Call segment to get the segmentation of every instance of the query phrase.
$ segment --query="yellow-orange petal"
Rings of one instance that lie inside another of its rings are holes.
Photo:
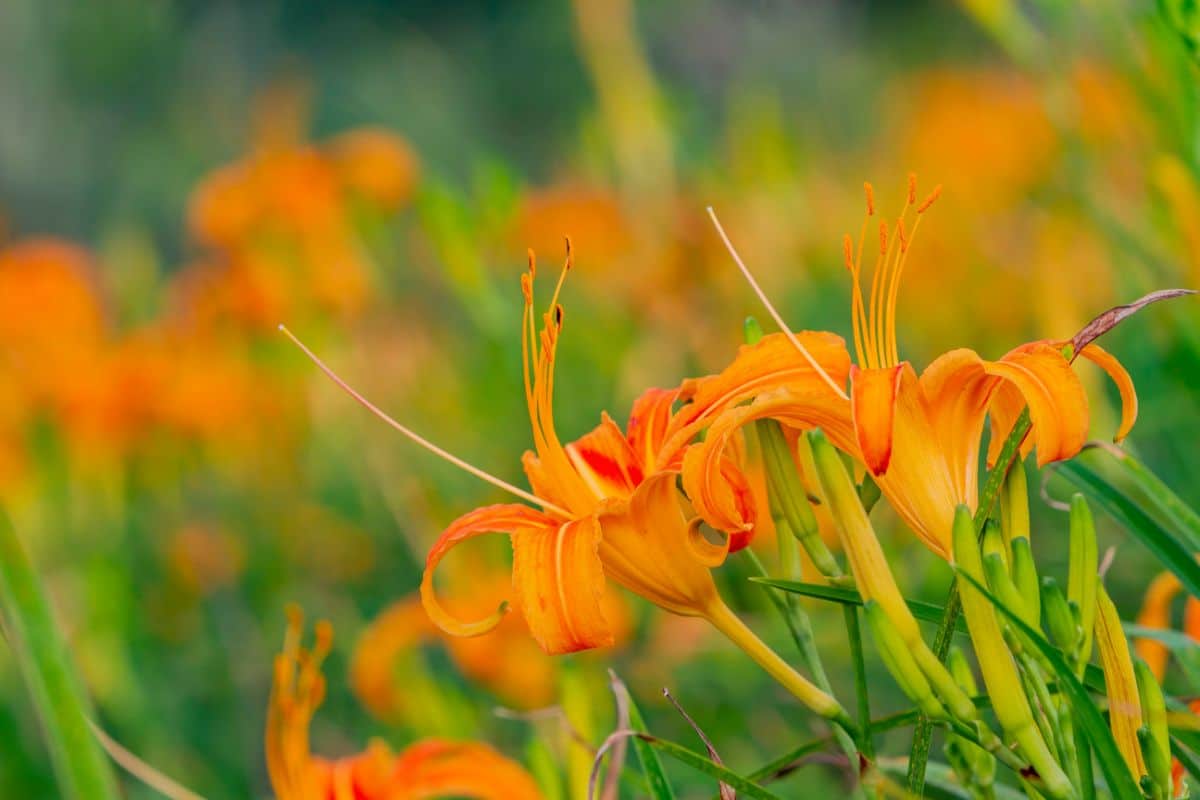
[[[1097,345],[1089,344],[1080,351],[1079,356],[1088,359],[1105,371],[1117,386],[1122,401],[1122,417],[1120,426],[1114,436],[1114,441],[1120,443],[1126,437],[1136,421],[1138,410],[1138,399],[1132,379],[1119,360]]]
[[[732,535],[749,530],[754,522],[744,516],[745,505],[739,505],[738,495],[730,484],[724,466],[725,450],[741,427],[757,419],[775,419],[788,426],[799,429],[822,428],[836,445],[857,457],[858,448],[848,403],[837,397],[824,386],[806,394],[780,389],[761,395],[750,404],[731,408],[715,417],[703,442],[688,449],[683,459],[682,474],[684,491],[702,517],[715,528]]]
[[[1171,606],[1174,599],[1182,589],[1182,585],[1172,572],[1162,572],[1152,580],[1145,594],[1142,607],[1137,617],[1137,624],[1146,629],[1167,630],[1171,628]],[[1136,652],[1147,664],[1153,674],[1161,681],[1165,673],[1169,652],[1165,645],[1153,639],[1140,638],[1135,641]]]
[[[517,602],[534,637],[548,654],[561,654],[614,644],[614,636],[601,608],[605,582],[604,571],[598,553],[602,531],[595,517],[589,516],[553,527],[533,526],[513,533],[513,584]]]
[[[417,743],[405,749],[396,759],[389,793],[378,797],[382,800],[422,800],[451,796],[472,798],[476,800],[538,800],[542,796],[532,776],[517,763],[485,745],[474,743],[458,743],[432,739]]]
[[[616,583],[669,611],[686,616],[704,615],[719,598],[709,569],[689,542],[691,530],[675,485],[676,473],[658,471],[641,484],[629,500],[611,501],[602,507],[598,516],[603,533],[599,552],[606,572]]]
[[[634,401],[626,428],[626,434],[629,444],[637,455],[643,470],[650,470],[656,466],[667,467],[666,463],[659,463],[660,450],[665,441],[672,416],[672,407],[679,394],[679,389],[662,389],[652,388],[644,392]],[[663,454],[663,459],[669,459],[671,454]]]
[[[437,598],[432,578],[438,564],[448,551],[464,540],[486,533],[504,533],[514,535],[519,531],[535,528],[557,529],[559,522],[537,510],[518,504],[503,504],[479,508],[455,520],[439,537],[428,554],[420,590],[422,602],[431,620],[446,633],[458,636],[475,636],[484,634],[495,628],[507,611],[505,605],[484,619],[469,623],[461,621],[444,609]]]
[[[960,502],[974,509],[978,477],[978,459],[984,423],[992,396],[1002,380],[984,371],[984,361],[972,349],[961,348],[945,352],[928,365],[921,375],[919,381],[930,419],[934,426]]]
[[[896,400],[899,392],[901,375],[906,364],[902,363],[892,367],[861,370],[857,365],[851,366],[851,404],[857,442],[864,462],[873,475],[877,476],[886,472],[891,459]]]
[[[752,345],[742,345],[732,363],[720,373],[687,381],[681,387],[681,396],[690,400],[675,416],[672,422],[666,449],[682,448],[707,421],[748,399],[779,388],[786,388],[798,393],[821,392],[835,396],[826,382],[784,334],[771,334]],[[844,386],[849,375],[850,358],[843,339],[835,334],[817,331],[802,331],[794,334],[825,373],[839,386]]]
[[[993,434],[989,452],[989,464],[993,463],[1023,406],[1028,405],[1032,422],[1031,437],[1037,448],[1039,466],[1074,456],[1086,442],[1089,417],[1087,397],[1079,380],[1067,360],[1057,348],[1045,342],[1033,342],[1014,349],[996,362],[983,362],[984,369],[990,374],[1004,379],[1006,383],[997,388],[991,403]]]

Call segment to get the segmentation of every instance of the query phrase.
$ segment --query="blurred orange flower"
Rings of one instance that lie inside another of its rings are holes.
[[[325,696],[325,681],[320,667],[331,646],[332,628],[326,623],[318,623],[312,650],[301,647],[302,618],[298,610],[292,608],[283,650],[276,658],[265,735],[268,772],[275,795],[280,800],[417,800],[451,795],[489,800],[534,800],[542,796],[532,778],[522,767],[484,744],[423,740],[395,754],[381,741],[373,741],[361,754],[332,760],[310,754],[309,723]]]

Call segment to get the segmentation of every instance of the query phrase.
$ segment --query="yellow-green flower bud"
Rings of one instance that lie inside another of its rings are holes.
[[[912,656],[901,637],[878,602],[871,600],[864,604],[865,615],[881,658],[891,674],[907,697],[928,717],[936,719],[945,719],[950,716],[934,694],[930,684]]]
[[[1039,578],[1031,549],[1030,540],[1026,537],[1017,537],[1010,541],[1010,564],[1012,580],[1029,613],[1027,621],[1033,628],[1038,629],[1041,616],[1041,597],[1039,589]]]
[[[1173,784],[1171,777],[1171,765],[1169,756],[1164,756],[1156,737],[1147,725],[1137,729],[1136,734],[1143,758],[1147,766],[1148,774],[1142,779],[1149,778],[1153,796],[1164,800],[1169,797]]]
[[[1042,603],[1045,613],[1047,628],[1054,643],[1073,659],[1075,650],[1079,642],[1080,634],[1075,617],[1061,588],[1053,577],[1047,576],[1042,581]]]
[[[988,553],[983,558],[983,564],[988,586],[999,601],[1010,610],[1017,614],[1025,623],[1036,628],[1039,620],[1031,620],[1030,613],[1007,571],[1001,558],[998,553]]]
[[[1030,517],[1028,497],[1027,479],[1023,461],[1018,457],[1013,462],[1006,476],[1000,497],[1002,531],[1005,541],[1010,544],[1017,538],[1030,538]]]
[[[743,325],[744,341],[749,345],[757,344],[763,338],[764,334],[763,330],[760,324],[754,316],[747,316]]]
[[[839,577],[843,574],[835,558],[821,538],[818,523],[807,498],[808,494],[800,479],[793,456],[779,423],[772,420],[761,420],[756,426],[766,474],[771,503],[788,523],[788,527],[809,555],[817,569],[825,576],[831,578]]]
[[[1069,532],[1069,568],[1067,598],[1078,606],[1080,616],[1081,640],[1078,654],[1080,669],[1091,659],[1093,632],[1096,619],[1096,603],[1098,579],[1098,551],[1094,523],[1090,509],[1082,495],[1077,493],[1071,498]]]
[[[982,554],[984,558],[990,555],[995,555],[1000,558],[1006,574],[1010,569],[1007,546],[1003,538],[998,524],[990,519],[985,522],[981,543]]]
[[[955,717],[964,721],[975,720],[977,712],[970,698],[955,682],[950,673],[924,641],[918,625],[900,591],[852,481],[833,446],[820,430],[808,433],[815,471],[825,500],[836,523],[840,539],[857,586],[865,601],[876,601],[904,644],[909,657],[916,663],[941,700]]]
[[[1095,638],[1104,674],[1109,707],[1109,719],[1114,739],[1135,780],[1147,772],[1137,739],[1137,729],[1143,726],[1140,697],[1129,648],[1117,610],[1103,585],[1097,581],[1095,624]]]
[[[1146,663],[1140,659],[1134,661],[1134,669],[1141,703],[1144,722],[1157,750],[1153,758],[1146,755],[1143,748],[1146,763],[1152,778],[1161,785],[1170,789],[1170,763],[1171,759],[1168,721],[1165,700],[1160,684]],[[1157,770],[1163,767],[1167,768],[1164,773]]]
[[[997,718],[1008,739],[1016,742],[1021,752],[1041,777],[1044,792],[1054,798],[1070,798],[1075,795],[1070,781],[1051,753],[1037,726],[1013,658],[1005,644],[1000,625],[990,601],[973,583],[963,580],[960,587],[963,609],[986,687]],[[961,504],[956,511],[953,527],[953,557],[957,568],[981,586],[986,585],[983,563],[977,543],[971,511]]]

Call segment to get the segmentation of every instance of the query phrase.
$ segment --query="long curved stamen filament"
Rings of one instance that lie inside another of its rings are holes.
[[[441,448],[400,423],[372,403],[350,386],[319,358],[284,325],[280,325],[279,330],[283,333],[333,382],[374,415],[415,443],[446,461],[476,477],[521,499],[540,506],[546,510],[564,516],[569,516],[566,511],[551,503],[482,470]]]
[[[790,329],[765,294],[737,252],[718,219],[711,205],[707,211],[718,233],[734,261],[751,287],[781,330],[814,370],[841,399],[849,399],[844,391],[826,372]]]

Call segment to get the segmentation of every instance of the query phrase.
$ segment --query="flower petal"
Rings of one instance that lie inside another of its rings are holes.
[[[904,363],[893,367],[861,370],[857,365],[851,367],[851,390],[852,412],[857,439],[864,463],[875,477],[886,472],[891,459],[895,407]]]
[[[805,394],[780,389],[761,395],[749,405],[733,407],[715,417],[704,441],[688,449],[684,456],[682,472],[684,490],[700,515],[712,526],[731,535],[750,530],[755,520],[746,517],[747,506],[744,501],[740,504],[735,487],[731,486],[724,468],[725,451],[741,427],[757,419],[773,418],[790,427],[802,429],[821,427],[838,447],[858,457],[858,449],[848,404],[824,387]]]
[[[742,346],[732,363],[720,373],[684,382],[680,391],[681,397],[690,400],[672,419],[668,448],[681,447],[709,420],[748,399],[782,387],[801,393],[819,391],[835,396],[827,384],[783,333],[767,335],[756,344]],[[849,375],[850,359],[843,338],[831,333],[816,331],[802,331],[794,334],[813,358],[837,385],[844,386]]]
[[[574,468],[598,500],[611,497],[627,497],[642,480],[643,476],[638,457],[618,425],[604,412],[600,425],[564,448]]]
[[[690,540],[691,530],[675,485],[676,473],[658,472],[648,478],[628,501],[613,501],[600,511],[599,520],[603,533],[600,548],[601,557],[607,574],[617,583],[668,611],[687,616],[704,615],[713,601],[720,602],[706,560]]]
[[[989,465],[993,463],[1020,411],[1021,401],[1029,406],[1033,426],[1030,434],[1037,448],[1039,466],[1074,456],[1086,442],[1089,417],[1087,398],[1081,383],[1067,360],[1054,345],[1043,342],[1034,342],[1014,349],[997,362],[982,362],[987,373],[1004,378],[1008,385],[1000,387],[994,396],[992,404],[993,435],[989,452]]]
[[[660,450],[665,441],[672,416],[672,407],[679,394],[679,389],[661,389],[653,388],[644,392],[634,401],[626,429],[626,435],[629,443],[638,457],[643,470],[648,470],[658,466],[668,466],[659,462]],[[669,454],[663,454],[663,458],[669,458]]]
[[[1120,443],[1128,434],[1136,420],[1138,411],[1138,398],[1131,377],[1120,362],[1111,354],[1094,344],[1089,344],[1080,351],[1079,356],[1088,359],[1105,371],[1117,386],[1122,402],[1122,421],[1114,437],[1115,443]]]
[[[1152,580],[1145,594],[1142,607],[1137,617],[1137,623],[1140,627],[1157,630],[1166,630],[1171,628],[1171,608],[1172,602],[1182,589],[1182,584],[1172,572],[1162,572]],[[1156,678],[1161,681],[1165,675],[1169,652],[1167,647],[1159,641],[1148,638],[1135,639],[1135,648],[1138,656],[1144,660]]]
[[[958,500],[974,509],[976,502],[979,467],[979,456],[983,427],[993,394],[1001,383],[1001,379],[987,373],[984,360],[970,349],[960,348],[943,353],[923,371],[919,380],[928,410],[928,414],[953,481]]]
[[[537,800],[542,796],[533,778],[520,765],[485,745],[474,743],[459,743],[433,739],[420,742],[407,748],[396,757],[389,793],[379,795],[380,800],[399,798],[403,800],[452,796],[470,797],[479,800]]]
[[[514,555],[513,583],[517,601],[533,636],[547,653],[559,654],[611,645],[615,639],[601,608],[605,577],[598,551],[602,531],[595,517],[589,516],[553,527],[535,526],[516,531],[512,537]]]
[[[448,551],[464,540],[486,533],[506,533],[514,536],[518,531],[534,528],[557,528],[559,524],[555,519],[530,507],[518,504],[503,504],[479,508],[458,518],[442,533],[429,551],[420,589],[422,602],[431,620],[446,633],[459,636],[475,636],[484,634],[495,628],[508,610],[503,606],[484,619],[469,623],[463,622],[445,610],[439,602],[433,584],[433,574],[438,564]]]

